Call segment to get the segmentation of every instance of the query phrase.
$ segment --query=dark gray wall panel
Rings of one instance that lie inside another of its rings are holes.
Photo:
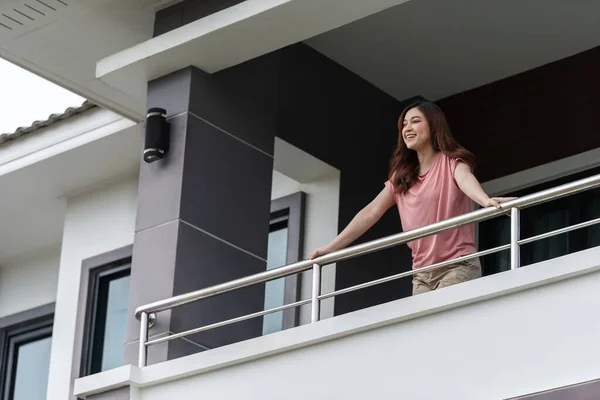
[[[170,149],[166,156],[163,160],[149,164],[142,161],[140,168],[138,191],[138,202],[136,224],[136,232],[175,220],[179,217],[180,211],[182,183],[182,177],[184,166],[185,147],[188,115],[184,114],[169,119],[170,127]]]
[[[265,152],[272,155],[274,143],[273,137],[277,128],[278,81],[280,65],[279,53],[275,53],[252,60],[232,68],[210,75],[194,67],[192,74],[192,86],[190,98],[190,112],[209,122]]]
[[[134,243],[132,261],[128,315],[133,316],[136,308],[142,305],[174,296],[173,295],[173,283],[175,275],[178,237],[180,221],[176,220],[166,224],[136,233]],[[149,331],[150,335],[166,332],[170,329],[170,311],[160,312],[156,325]],[[139,322],[131,316],[128,320],[126,335],[126,343],[131,342],[139,339]]]
[[[180,27],[183,25],[183,16],[184,6],[185,2],[180,2],[157,12],[155,15],[154,30],[153,36],[155,37]]]
[[[448,119],[454,134],[460,142],[478,157],[477,174],[481,181],[494,179],[600,147],[600,136],[597,129],[597,111],[600,107],[600,97],[597,92],[600,87],[600,46],[572,56],[438,101]],[[558,131],[569,120],[569,132],[576,132],[577,140],[549,140],[550,134]],[[524,136],[530,145],[514,147],[513,143],[522,143]],[[511,162],[506,162],[506,154],[511,154]],[[534,144],[541,151],[531,151]]]
[[[190,87],[192,76],[192,72],[193,68],[189,67],[172,73],[152,81],[148,83],[147,104],[147,109],[155,107],[164,108],[167,112],[167,118],[187,111],[189,107],[190,95]]]
[[[157,36],[209,15],[242,2],[244,0],[188,0],[163,9],[156,13],[154,32],[154,36]]]
[[[188,120],[188,130],[186,147],[193,150],[185,156],[181,211],[180,218],[205,231],[229,242],[266,260],[269,223],[271,182],[273,159],[218,129],[191,115]]]
[[[183,19],[182,21],[184,25],[204,17],[220,11],[240,3],[245,0],[188,0],[184,2]]]
[[[298,44],[282,50],[282,68],[277,136],[319,158],[341,170],[339,217],[339,231],[343,229],[360,209],[370,202],[382,189],[387,176],[389,161],[397,141],[397,119],[404,105],[367,82],[304,44]],[[410,251],[405,245],[340,263],[336,271],[336,290],[407,270],[411,267]],[[335,299],[335,313],[340,314],[411,295],[411,279],[404,279],[341,296]],[[400,232],[401,226],[396,209],[391,209],[375,226],[359,239],[357,243]]]
[[[187,337],[173,340],[169,342],[168,349],[167,359],[171,360],[185,356],[194,354],[202,352],[207,350],[207,348],[194,342]],[[176,334],[176,331],[172,332]]]
[[[185,293],[261,272],[266,269],[266,262],[237,249],[182,222],[179,228],[179,235],[177,255],[177,268],[174,284],[174,295]],[[263,310],[264,301],[264,284],[260,284],[180,307],[172,310],[171,331],[179,332],[250,313]],[[207,347],[212,348],[262,335],[262,317],[234,325],[190,336],[189,339]],[[169,349],[169,358],[176,358],[182,356]]]

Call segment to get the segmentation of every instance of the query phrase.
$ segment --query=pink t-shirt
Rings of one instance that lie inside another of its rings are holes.
[[[454,178],[454,172],[460,160],[449,157],[440,151],[438,156],[426,174],[419,177],[406,194],[399,194],[395,192],[390,181],[386,181],[385,185],[393,196],[397,205],[404,232],[473,211],[471,200],[460,190]],[[476,252],[474,241],[474,226],[471,224],[413,241],[407,244],[412,249],[413,269],[416,269]]]

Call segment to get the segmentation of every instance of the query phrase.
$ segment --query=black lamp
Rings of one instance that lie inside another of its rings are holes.
[[[146,128],[145,143],[143,157],[145,162],[150,163],[160,160],[169,152],[170,126],[166,119],[166,110],[161,108],[152,108],[148,110],[146,118]]]

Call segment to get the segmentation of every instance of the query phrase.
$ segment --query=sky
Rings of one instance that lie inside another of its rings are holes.
[[[31,125],[35,120],[44,120],[54,113],[63,113],[67,107],[76,107],[82,104],[85,99],[42,78],[0,58],[0,134],[14,132],[18,127]]]

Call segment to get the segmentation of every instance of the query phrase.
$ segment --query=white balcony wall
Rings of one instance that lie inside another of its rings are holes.
[[[227,399],[401,399],[502,399],[600,378],[600,348],[597,344],[600,333],[600,291],[600,247],[563,257],[418,296],[400,300],[259,338],[144,368],[129,366],[76,381],[75,392],[82,396],[122,387],[136,400],[154,400],[197,397]]]

